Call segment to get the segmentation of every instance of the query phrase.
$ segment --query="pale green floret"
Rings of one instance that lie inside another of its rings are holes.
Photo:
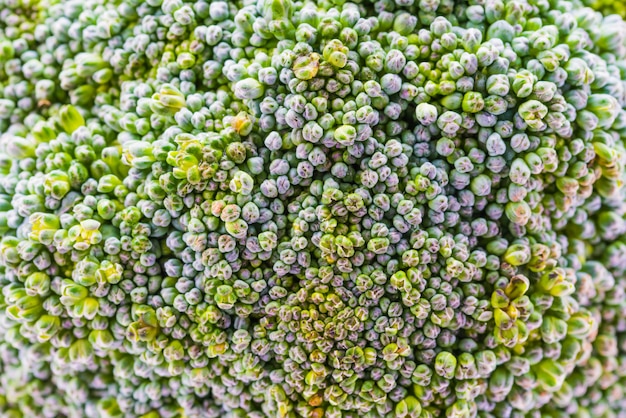
[[[248,78],[237,82],[234,88],[234,93],[237,98],[242,99],[256,99],[262,96],[264,92],[264,88],[262,84],[258,81],[252,78]]]
[[[416,117],[420,123],[426,126],[433,124],[437,120],[438,114],[436,107],[427,103],[420,103],[416,108]]]

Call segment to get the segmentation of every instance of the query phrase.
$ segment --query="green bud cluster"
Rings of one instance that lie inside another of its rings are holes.
[[[0,0],[0,416],[21,417],[437,418],[621,417],[626,409],[626,28],[624,2],[605,0],[258,0],[216,1]]]

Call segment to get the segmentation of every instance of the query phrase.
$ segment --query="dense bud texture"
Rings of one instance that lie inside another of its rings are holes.
[[[239,0],[235,1],[131,0],[0,0],[0,415],[4,417],[411,418],[624,418],[626,409],[626,8],[618,0]]]

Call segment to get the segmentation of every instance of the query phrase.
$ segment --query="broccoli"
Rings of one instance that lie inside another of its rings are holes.
[[[89,0],[0,0],[0,415],[4,417],[375,418],[621,418],[626,410],[626,16],[623,2],[604,0]]]

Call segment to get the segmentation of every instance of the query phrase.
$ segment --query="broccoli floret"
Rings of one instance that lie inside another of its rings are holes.
[[[626,25],[623,2],[603,0],[303,0],[212,1],[0,0],[0,415],[8,417],[423,418],[621,417],[626,409]]]

